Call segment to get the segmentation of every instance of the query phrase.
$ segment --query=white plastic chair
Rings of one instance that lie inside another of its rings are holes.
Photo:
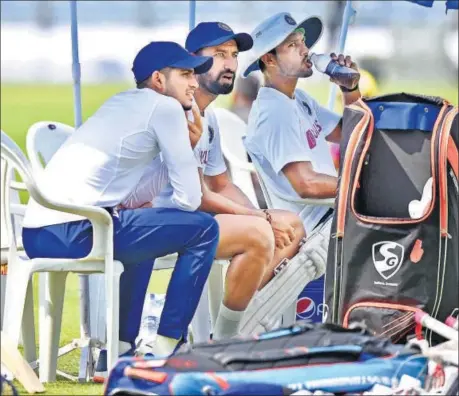
[[[15,174],[13,168],[1,157],[1,203],[0,207],[1,215],[1,261],[2,265],[7,265],[11,241],[11,238],[17,238],[14,242],[17,250],[22,250],[22,241],[19,236],[21,232],[22,224],[22,220],[26,206],[20,203],[18,191],[26,191],[25,183],[15,181]],[[33,296],[31,293],[25,304],[21,336],[18,342],[24,345],[24,357],[29,362],[36,360],[35,335],[33,301]],[[3,320],[6,295],[6,285],[7,275],[1,275],[1,297],[0,306],[1,310],[0,317],[0,326],[2,326]]]
[[[240,117],[228,110],[223,108],[213,108],[214,112],[217,119],[220,133],[222,150],[224,156],[229,164],[232,181],[241,189],[250,200],[254,206],[258,208],[258,202],[250,173],[255,172],[254,166],[248,161],[247,152],[244,146],[242,139],[246,134],[247,125]]]
[[[73,127],[62,123],[51,121],[43,121],[33,124],[28,130],[26,143],[27,151],[33,169],[37,172],[42,172],[44,167],[58,149],[74,131]],[[224,260],[215,260],[208,282],[203,291],[201,299],[191,324],[194,343],[208,340],[211,330],[209,322],[209,313],[211,317],[211,323],[214,324],[223,293],[223,276],[221,267],[228,262]],[[89,287],[89,299],[97,303],[91,304],[90,311],[90,337],[103,342],[105,338],[105,316],[104,285],[99,275],[93,275],[90,280]],[[154,271],[174,268],[177,258],[177,253],[155,259]]]
[[[10,137],[2,131],[1,136],[1,155],[10,167],[17,170],[26,186],[32,199],[45,207],[63,212],[76,214],[88,218],[93,225],[93,248],[87,256],[81,259],[31,259],[16,250],[15,238],[11,238],[11,243],[8,261],[9,265],[6,292],[4,330],[17,346],[21,324],[28,299],[31,293],[30,280],[34,273],[45,272],[47,277],[46,302],[40,308],[45,319],[44,323],[40,324],[40,361],[39,372],[41,382],[47,382],[55,380],[56,375],[58,350],[61,326],[66,277],[69,272],[84,274],[97,273],[104,273],[106,290],[107,344],[108,366],[112,367],[118,358],[119,312],[119,279],[123,269],[122,263],[113,259],[113,220],[106,210],[97,207],[59,202],[44,194],[36,183],[31,165],[23,153]]]

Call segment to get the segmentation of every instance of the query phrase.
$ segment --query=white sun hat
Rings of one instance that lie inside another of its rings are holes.
[[[322,35],[323,28],[323,24],[320,18],[316,16],[309,17],[298,24],[293,18],[290,13],[284,12],[274,15],[257,26],[251,34],[254,42],[252,49],[248,53],[248,66],[242,74],[245,79],[250,73],[259,69],[259,59],[273,49],[279,45],[291,34],[297,30],[301,30],[304,34],[305,40],[305,44],[310,50]]]

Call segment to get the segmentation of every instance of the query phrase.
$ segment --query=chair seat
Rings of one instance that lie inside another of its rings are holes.
[[[26,254],[22,252],[17,254],[17,260],[22,261],[17,265],[28,265],[31,272],[69,272],[86,274],[93,273],[105,273],[105,268],[103,260],[89,260],[59,259],[38,258],[34,259],[29,259]],[[121,273],[123,268],[122,263],[114,259],[115,266],[121,266]]]

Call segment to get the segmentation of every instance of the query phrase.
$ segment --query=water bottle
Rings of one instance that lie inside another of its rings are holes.
[[[154,340],[156,336],[162,311],[164,306],[165,299],[165,295],[151,293],[153,294],[147,294],[144,304],[142,314],[141,324],[138,336],[136,342],[137,344],[141,339],[143,343],[148,343]]]
[[[341,66],[338,62],[331,59],[331,57],[325,54],[318,54],[312,53],[309,58],[319,72],[326,74],[335,80],[339,84],[344,87],[348,89],[353,89],[357,84],[360,78],[360,73],[353,69],[345,66]]]

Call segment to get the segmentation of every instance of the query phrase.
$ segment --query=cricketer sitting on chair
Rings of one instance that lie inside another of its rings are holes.
[[[213,63],[212,58],[194,56],[174,42],[152,42],[140,50],[134,61],[132,70],[139,87],[119,93],[109,99],[79,128],[73,133],[48,163],[40,180],[42,189],[55,199],[102,207],[112,215],[114,230],[114,258],[124,264],[120,287],[119,337],[121,354],[132,353],[139,330],[143,303],[155,258],[176,252],[180,253],[169,284],[166,300],[156,342],[151,348],[155,355],[168,355],[174,352],[185,338],[213,262],[218,240],[218,225],[211,215],[196,211],[201,202],[199,177],[189,139],[187,124],[183,109],[191,108],[193,93],[197,87],[196,74],[207,71]],[[24,217],[23,242],[25,250],[30,258],[84,258],[92,248],[92,224],[82,217],[44,208],[30,200]],[[172,191],[165,208],[126,209],[118,212],[116,208],[134,189],[148,164],[161,153],[168,172]]]
[[[272,188],[295,199],[302,198],[335,198],[337,186],[337,174],[329,148],[328,142],[339,142],[341,134],[341,117],[321,106],[310,95],[296,87],[299,78],[308,78],[313,74],[312,65],[308,60],[309,49],[320,39],[322,31],[322,21],[316,17],[307,18],[299,24],[286,12],[270,17],[255,28],[253,33],[254,45],[249,57],[249,65],[244,73],[244,77],[256,70],[262,70],[266,86],[261,88],[250,112],[245,145],[252,159],[260,165],[262,178],[268,189]],[[322,269],[325,265],[333,210],[323,206],[305,205],[287,202],[284,207],[299,214],[303,222],[308,237],[314,236],[314,240],[308,240],[303,248],[305,252],[322,252]],[[323,302],[324,276],[307,286],[306,293],[317,305]],[[341,87],[345,104],[351,104],[361,96],[357,85],[351,91]],[[358,69],[349,56],[331,54],[339,64]],[[313,287],[322,291],[318,295],[308,295]],[[299,284],[300,290],[295,287],[290,288],[294,294],[302,290]]]

